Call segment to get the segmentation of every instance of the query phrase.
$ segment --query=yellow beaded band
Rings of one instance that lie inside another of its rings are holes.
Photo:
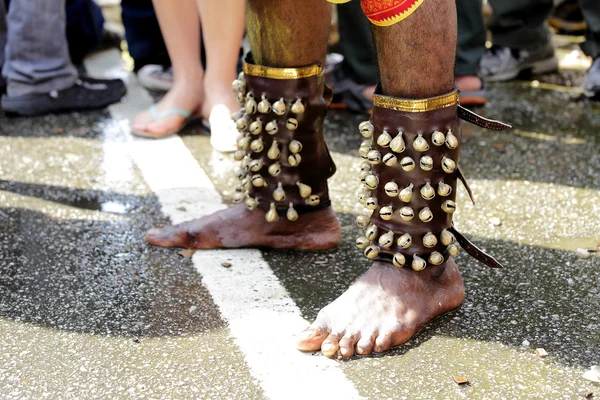
[[[373,98],[374,106],[404,112],[425,112],[454,106],[458,104],[458,90],[455,90],[450,93],[435,97],[423,99],[403,99],[382,95],[374,94]]]
[[[243,66],[244,74],[259,77],[274,79],[297,79],[306,78],[322,74],[324,68],[320,65],[315,65],[297,68],[273,68],[244,62]]]

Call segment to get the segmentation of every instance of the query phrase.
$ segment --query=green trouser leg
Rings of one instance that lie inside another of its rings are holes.
[[[489,24],[489,28],[493,36],[493,43],[498,46],[507,47],[515,49],[533,49],[547,45],[551,41],[551,36],[545,21],[552,11],[553,5],[553,0],[488,0],[493,10],[493,14]],[[587,1],[594,2],[599,0],[589,0]]]
[[[579,4],[588,27],[586,35],[586,42],[580,45],[585,54],[595,59],[600,56],[600,0],[579,0]]]
[[[485,50],[486,32],[482,11],[482,4],[481,0],[456,0],[458,23],[458,40],[455,71],[456,76],[476,75],[481,58]]]

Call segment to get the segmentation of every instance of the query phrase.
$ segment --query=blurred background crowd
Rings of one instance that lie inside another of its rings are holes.
[[[117,47],[127,54],[140,84],[149,90],[161,93],[155,105],[136,116],[131,125],[133,134],[157,139],[176,133],[190,123],[201,122],[211,133],[211,145],[222,153],[235,150],[236,128],[229,117],[239,106],[229,86],[240,70],[242,56],[248,49],[244,41],[244,1],[164,0],[0,0],[0,50],[2,109],[6,115],[26,116],[102,108],[119,101],[127,94],[124,82],[116,79],[95,79],[86,75],[82,62],[86,55],[99,49]],[[556,33],[567,39],[570,57],[584,64],[588,69],[577,100],[600,100],[600,0],[456,0],[458,16],[458,41],[455,74],[462,104],[466,106],[483,106],[489,94],[487,82],[500,82],[556,72],[560,67],[556,52]],[[372,94],[379,77],[370,25],[361,12],[359,1],[336,5],[330,42],[331,51],[326,62],[327,82],[335,90],[331,107],[367,114],[372,107]],[[102,6],[107,4],[120,7],[119,24],[105,20]]]

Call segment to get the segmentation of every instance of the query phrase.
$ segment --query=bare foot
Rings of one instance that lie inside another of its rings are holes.
[[[335,214],[332,209],[328,208],[310,213],[301,214],[297,221],[291,222],[282,216],[277,223],[269,223],[265,221],[263,212],[257,210],[249,211],[245,205],[239,204],[203,218],[168,227],[151,229],[146,235],[146,240],[153,245],[163,247],[173,247],[203,249],[226,248],[242,248],[247,247],[307,250],[324,250],[333,248],[339,243],[341,232],[340,225]]]
[[[197,114],[202,105],[203,96],[202,85],[202,79],[182,82],[176,82],[172,89],[160,100],[156,106],[156,111],[159,116],[163,113],[175,109],[189,111],[192,115]],[[169,115],[155,120],[150,110],[147,110],[135,116],[132,126],[132,130],[138,135],[147,137],[156,138],[164,137],[177,132],[185,125],[189,118],[176,114]]]
[[[462,278],[453,259],[449,259],[446,263],[417,272],[407,268],[396,268],[391,263],[377,262],[344,293],[319,313],[316,320],[306,331],[301,334],[297,346],[300,351],[316,351],[320,349],[326,357],[340,356],[346,358],[355,354],[366,355],[373,352],[380,353],[406,342],[425,325],[434,318],[457,308],[464,302],[464,286]]]
[[[459,76],[456,78],[456,82],[458,89],[462,92],[477,91],[481,89],[483,85],[482,79],[477,76],[473,75],[467,75],[463,76]]]

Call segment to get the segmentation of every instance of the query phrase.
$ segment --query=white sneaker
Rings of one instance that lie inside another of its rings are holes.
[[[173,72],[171,67],[165,67],[161,65],[149,64],[140,69],[137,74],[140,84],[145,88],[149,90],[167,92],[173,87]]]
[[[236,139],[238,135],[237,128],[231,117],[232,112],[224,105],[220,104],[213,107],[208,121],[210,125],[210,131],[211,135],[210,142],[214,149],[220,152],[233,152],[237,150],[237,146]]]

